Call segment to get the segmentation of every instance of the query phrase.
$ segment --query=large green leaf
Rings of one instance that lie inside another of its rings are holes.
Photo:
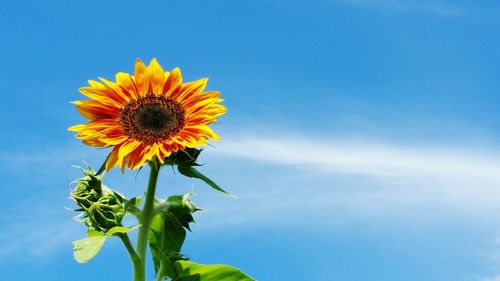
[[[172,277],[174,273],[173,265],[177,260],[182,259],[180,252],[186,236],[186,230],[189,230],[189,223],[194,222],[192,213],[199,209],[189,200],[190,194],[172,196],[164,200],[156,201],[155,211],[155,215],[153,216],[149,235],[149,242],[154,262],[156,273],[162,277]]]
[[[175,263],[175,267],[177,276],[172,281],[256,281],[238,269],[225,265],[216,264],[214,265],[204,265],[195,263],[190,261],[180,260]]]
[[[80,263],[86,263],[96,255],[101,249],[106,239],[106,235],[100,235],[98,236],[92,236],[84,239],[78,240],[73,242],[74,256],[75,260]]]
[[[91,259],[98,254],[107,238],[119,233],[126,233],[136,228],[138,226],[131,227],[129,228],[121,226],[117,226],[112,228],[106,233],[100,232],[101,231],[89,230],[88,233],[88,237],[83,239],[78,240],[73,242],[74,256],[75,260],[80,263],[86,263]]]

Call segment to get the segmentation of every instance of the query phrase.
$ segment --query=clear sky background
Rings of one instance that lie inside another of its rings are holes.
[[[0,160],[0,275],[2,280],[131,280],[131,265],[119,239],[112,239],[95,259],[84,266],[73,261],[71,241],[85,237],[85,227],[71,220],[74,214],[63,207],[74,207],[67,198],[71,181],[81,175],[71,164],[81,164],[82,158],[99,167],[108,151],[83,146],[66,128],[84,121],[69,102],[84,98],[76,90],[99,76],[112,79],[117,71],[132,72],[136,57],[148,61],[155,56],[166,70],[179,65],[187,81],[209,76],[209,89],[222,91],[229,112],[213,127],[223,138],[204,151],[201,170],[240,199],[235,200],[215,192],[197,180],[187,180],[164,169],[159,186],[159,196],[195,191],[194,202],[206,211],[199,212],[183,253],[200,263],[226,263],[240,268],[260,281],[500,281],[500,5],[499,1],[367,0],[144,1],[143,5],[130,1],[4,1],[0,1],[0,113]],[[130,197],[143,193],[148,173],[112,171],[105,182]]]

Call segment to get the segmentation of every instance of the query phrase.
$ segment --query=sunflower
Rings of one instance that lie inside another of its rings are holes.
[[[72,102],[78,110],[89,122],[68,128],[68,130],[78,132],[76,138],[81,139],[84,144],[96,147],[113,147],[106,161],[106,171],[120,165],[122,172],[126,166],[131,169],[138,168],[146,162],[155,158],[163,163],[164,159],[175,152],[207,145],[207,140],[218,140],[219,138],[208,125],[216,121],[218,117],[226,112],[226,108],[221,104],[220,92],[214,91],[208,91],[204,92],[207,82],[206,78],[182,84],[182,77],[179,68],[175,68],[170,72],[165,72],[154,58],[147,67],[141,60],[137,59],[133,76],[127,73],[116,73],[116,82],[109,81],[103,78],[99,78],[101,82],[89,80],[89,86],[78,89],[81,93],[91,99]]]

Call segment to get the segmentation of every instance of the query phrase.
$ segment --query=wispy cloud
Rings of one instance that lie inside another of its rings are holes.
[[[495,275],[497,276],[488,277],[480,279],[480,281],[500,281],[500,275]]]
[[[439,218],[460,214],[482,219],[496,219],[500,210],[500,151],[485,148],[395,144],[367,141],[344,140],[311,136],[307,138],[281,134],[278,138],[254,136],[226,138],[216,145],[216,149],[207,148],[204,157],[212,163],[201,169],[222,185],[239,196],[240,200],[231,200],[214,192],[203,192],[203,196],[196,196],[192,199],[206,211],[197,214],[199,224],[195,227],[214,227],[235,224],[255,227],[260,224],[273,225],[287,223],[295,225],[306,218],[311,224],[326,226],[348,220],[384,221],[389,217],[407,219],[409,214],[421,215],[425,211],[426,221],[431,221],[439,208]],[[65,221],[64,225],[47,226],[47,221],[41,221],[40,217],[55,218],[49,214],[35,217],[27,214],[23,224],[0,217],[4,227],[0,236],[5,241],[16,241],[0,247],[0,256],[8,256],[20,249],[32,256],[54,253],[63,243],[66,248],[71,241],[80,237],[77,232],[80,226],[65,217],[51,221]],[[46,150],[34,163],[44,163],[46,155],[56,155],[60,149]],[[65,166],[84,152],[69,155],[59,166]],[[196,191],[205,190],[206,186],[201,181],[192,180]],[[26,227],[33,230],[29,234],[19,236]],[[62,208],[61,201],[55,206],[51,210]],[[68,167],[63,167],[63,172],[72,172]],[[43,247],[35,244],[44,240]],[[181,183],[191,189],[190,184]],[[18,159],[13,153],[11,159]]]
[[[77,223],[66,218],[62,218],[61,214],[56,214],[49,212],[45,209],[32,206],[27,206],[24,208],[18,208],[15,219],[4,216],[0,217],[2,224],[2,230],[0,233],[0,240],[3,241],[0,245],[0,259],[15,258],[34,260],[42,262],[62,249],[71,247],[71,241],[75,240],[83,234],[78,231]],[[16,255],[16,253],[24,253],[21,255]]]
[[[339,0],[342,2],[347,4],[359,6],[359,7],[374,8],[389,10],[401,12],[410,12],[423,13],[435,15],[440,16],[457,16],[463,14],[464,10],[459,7],[440,1],[421,1],[399,0]]]
[[[217,146],[216,152],[230,158],[238,158],[268,163],[287,171],[286,176],[291,180],[286,182],[281,178],[265,178],[261,175],[245,176],[249,183],[248,194],[240,194],[250,204],[259,204],[260,209],[269,207],[276,211],[288,212],[298,208],[304,212],[328,212],[338,208],[353,210],[367,216],[372,216],[383,210],[389,210],[388,214],[392,216],[425,210],[432,212],[437,208],[474,216],[483,215],[482,219],[492,219],[499,210],[500,192],[500,153],[491,149],[464,148],[441,146],[415,146],[384,144],[366,141],[362,142],[356,141],[314,138],[308,139],[288,136],[273,138],[249,137],[244,138],[226,139]],[[262,187],[257,194],[251,184]],[[263,215],[270,213],[263,210]],[[280,198],[279,203],[274,198]]]
[[[224,154],[287,165],[313,168],[328,172],[351,174],[360,174],[387,178],[428,177],[444,180],[476,180],[483,182],[500,183],[500,155],[499,151],[481,150],[470,148],[455,148],[444,146],[411,146],[384,144],[373,142],[365,142],[315,138],[307,139],[294,137],[274,138],[247,137],[238,139],[228,140],[218,146],[217,151]]]

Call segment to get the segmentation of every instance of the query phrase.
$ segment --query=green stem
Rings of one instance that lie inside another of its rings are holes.
[[[165,279],[165,277],[163,271],[163,264],[160,264],[157,274],[156,279],[156,281],[164,281]]]
[[[157,160],[154,159],[149,162],[151,168],[149,181],[143,210],[140,217],[140,221],[141,225],[139,229],[137,244],[137,252],[140,262],[136,265],[134,265],[134,281],[146,281],[145,276],[146,255],[147,249],[148,240],[148,236],[150,228],[154,202],[156,185],[160,168],[160,166]]]
[[[140,259],[135,250],[127,234],[125,233],[119,233],[117,234],[116,234],[122,241],[126,248],[128,252],[134,266],[135,267],[137,267],[140,263]]]

